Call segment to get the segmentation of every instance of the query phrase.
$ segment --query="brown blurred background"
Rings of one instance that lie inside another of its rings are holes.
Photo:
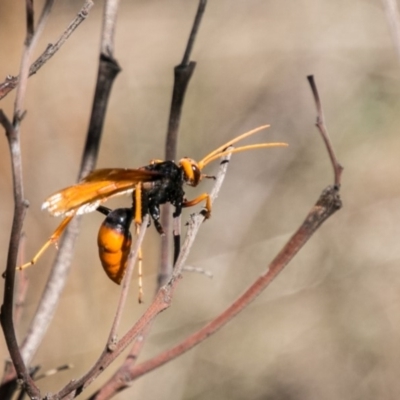
[[[332,182],[332,170],[322,142],[314,126],[316,112],[306,76],[314,73],[323,102],[326,119],[337,154],[345,169],[342,188],[343,209],[329,220],[278,278],[253,304],[215,335],[179,359],[143,377],[116,399],[324,399],[398,399],[400,388],[400,227],[400,140],[398,132],[400,97],[400,68],[381,1],[305,0],[293,2],[256,0],[210,0],[191,58],[198,62],[185,102],[178,154],[199,159],[229,139],[260,124],[270,123],[272,127],[253,141],[288,141],[289,149],[260,150],[234,156],[211,220],[204,224],[188,264],[212,272],[214,278],[187,272],[177,291],[172,307],[158,318],[141,359],[145,359],[177,343],[222,311],[257,278],[304,218],[325,186]],[[106,119],[98,167],[138,167],[163,156],[174,66],[180,62],[197,6],[197,1],[124,1],[121,5],[116,35],[116,58],[123,68],[114,85]],[[26,101],[27,115],[22,126],[25,196],[31,203],[25,223],[27,258],[31,257],[59,222],[40,210],[42,201],[51,193],[76,181],[95,85],[102,6],[100,2],[55,57],[30,79]],[[39,382],[43,392],[56,391],[70,379],[80,376],[97,358],[106,340],[120,289],[105,277],[97,257],[96,233],[103,216],[95,213],[85,216],[71,273],[55,319],[34,362],[46,370],[68,362],[76,368]],[[23,2],[0,1],[0,80],[18,71],[25,31]],[[153,227],[147,234],[145,248],[145,305],[139,306],[134,281],[121,333],[143,312],[154,291],[160,240]],[[5,266],[13,206],[9,151],[4,135],[0,142],[1,266]],[[22,340],[46,281],[55,250],[51,249],[29,273],[30,285],[19,336]],[[56,3],[35,55],[56,39],[81,7],[82,0]],[[81,397],[86,397],[117,368],[119,360]],[[15,95],[13,91],[0,105],[10,116]],[[4,339],[0,341],[1,360],[7,357]],[[113,206],[130,204],[125,198],[109,203]],[[190,198],[196,192],[188,188]]]

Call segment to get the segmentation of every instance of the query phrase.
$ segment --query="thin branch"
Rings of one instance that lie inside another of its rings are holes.
[[[121,292],[117,309],[112,326],[110,332],[108,341],[108,345],[111,350],[113,350],[113,345],[115,344],[117,336],[117,332],[126,301],[135,264],[138,258],[139,251],[141,247],[146,233],[149,220],[149,215],[147,214],[143,219],[136,242],[134,247],[130,253],[126,270],[125,275],[123,279]]]
[[[101,43],[101,47],[100,52],[104,55],[112,58],[114,53],[114,40],[116,23],[117,15],[119,4],[119,0],[107,0],[105,4],[103,18],[102,34]]]
[[[21,319],[25,306],[25,301],[29,285],[29,281],[27,276],[26,271],[21,271],[18,275],[17,287],[16,292],[15,301],[14,324],[17,328],[20,323]],[[25,258],[25,254],[26,236],[22,233],[21,237],[19,249],[19,256],[18,265],[23,265]]]
[[[26,38],[28,43],[29,43],[34,33],[34,11],[33,0],[26,0],[26,20],[27,34]]]
[[[207,0],[200,0],[199,3],[198,8],[192,28],[186,48],[183,59],[182,58],[181,66],[188,66],[192,50],[203,15],[207,4]]]
[[[43,29],[53,4],[53,0],[47,0],[44,6],[35,32],[33,34],[33,2],[26,1],[27,15],[27,31],[23,53],[21,58],[20,75],[14,106],[13,122],[12,126],[4,114],[1,111],[1,123],[6,130],[11,156],[14,194],[14,214],[10,239],[5,277],[4,303],[2,307],[1,322],[9,352],[13,362],[18,378],[22,380],[27,394],[33,399],[39,398],[40,392],[31,377],[29,372],[26,367],[17,342],[13,319],[15,272],[23,222],[26,213],[27,203],[24,198],[23,192],[22,165],[20,143],[20,123],[24,114],[23,105],[25,98],[29,69],[30,58],[36,44]]]
[[[207,4],[207,0],[200,0],[181,64],[174,67],[174,85],[172,98],[171,102],[165,149],[165,160],[175,160],[178,140],[178,135],[183,105],[187,88],[197,63],[189,61],[199,27]],[[171,206],[168,204],[164,206],[161,218],[161,222],[167,234],[162,238],[161,247],[161,260],[157,282],[158,282],[158,288],[165,284],[171,275],[172,267],[170,254],[171,244],[170,226],[171,222]],[[176,237],[174,241],[181,240]]]
[[[17,91],[14,108],[14,116],[13,123],[15,127],[19,124],[24,114],[23,106],[29,73],[29,65],[32,53],[39,39],[51,10],[54,0],[47,0],[44,6],[35,31],[33,36],[31,30],[33,26],[29,26],[30,17],[27,18],[28,25],[27,28],[27,34],[25,42],[25,48],[22,57],[19,82],[17,87]],[[29,9],[31,1],[27,0],[27,8]],[[27,14],[31,14],[31,11],[27,9]]]
[[[92,0],[86,0],[84,5],[75,18],[69,25],[54,45],[51,44],[47,46],[46,50],[39,56],[37,60],[32,63],[29,69],[29,76],[31,76],[37,72],[61,47],[80,24],[85,20],[88,15],[90,10],[94,4]],[[18,76],[14,76],[8,75],[4,82],[0,84],[0,100],[3,98],[16,87],[19,81],[20,77]]]
[[[115,78],[120,71],[120,68],[116,60],[101,53],[96,88],[93,103],[90,121],[89,128],[84,149],[78,180],[83,178],[94,169],[96,163],[101,142],[101,138],[102,134],[106,111],[113,83]]]
[[[5,128],[10,150],[11,156],[14,196],[14,214],[9,244],[5,277],[5,282],[3,304],[0,316],[2,327],[10,355],[19,377],[25,379],[32,388],[31,394],[39,393],[30,377],[21,356],[16,338],[13,316],[14,302],[15,268],[17,264],[19,245],[23,223],[28,205],[23,196],[22,173],[22,165],[20,149],[19,133],[10,122],[1,109],[0,112],[0,124]],[[13,379],[12,374],[8,373],[8,379]],[[10,372],[9,368],[6,365],[6,369]]]
[[[316,125],[320,133],[325,144],[333,167],[334,177],[334,184],[340,189],[341,176],[343,168],[338,161],[334,152],[332,144],[329,137],[328,131],[325,124],[325,120],[321,102],[313,75],[309,75],[307,78],[310,84],[317,110],[317,114]]]
[[[398,59],[400,62],[400,15],[398,7],[397,0],[382,0],[383,6],[386,16],[393,42]]]
[[[166,141],[166,145],[165,160],[174,160],[176,157],[176,153],[179,127],[183,104],[187,88],[196,65],[194,61],[189,61],[196,37],[205,9],[208,0],[200,0],[189,38],[187,43],[182,62],[174,68],[174,85],[171,103],[168,127]]]

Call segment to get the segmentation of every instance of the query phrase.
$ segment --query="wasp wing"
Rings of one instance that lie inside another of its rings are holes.
[[[136,185],[141,182],[151,182],[159,179],[164,175],[159,172],[151,171],[142,168],[140,169],[99,169],[92,172],[78,184],[69,187],[57,192],[48,198],[42,205],[42,209],[46,209],[54,216],[64,215],[81,214],[92,212],[102,203],[111,197],[125,194],[133,191]]]

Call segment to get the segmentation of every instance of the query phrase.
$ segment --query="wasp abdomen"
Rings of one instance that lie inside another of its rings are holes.
[[[125,273],[127,261],[130,251],[132,241],[129,229],[132,221],[133,215],[132,209],[127,208],[115,209],[109,213],[99,229],[98,236],[98,240],[99,256],[103,267],[106,273],[111,280],[118,284],[120,284]]]

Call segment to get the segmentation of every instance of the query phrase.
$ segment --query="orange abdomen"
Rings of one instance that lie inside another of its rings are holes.
[[[132,218],[132,212],[128,209],[118,209],[111,212],[100,227],[98,235],[98,244],[100,261],[108,277],[117,284],[120,284],[124,276],[132,242],[129,228]],[[129,211],[128,215],[121,215],[125,210]]]

